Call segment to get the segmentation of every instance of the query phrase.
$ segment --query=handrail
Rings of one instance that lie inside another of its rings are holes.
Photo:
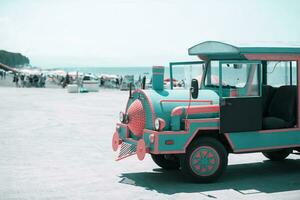
[[[196,106],[189,106],[191,107],[185,106],[179,106],[173,109],[171,113],[171,116],[175,116],[182,115],[184,111],[188,114],[208,113],[211,113],[220,112],[220,108],[219,105],[198,105]]]
[[[193,103],[197,102],[204,103],[208,103],[213,104],[213,101],[211,100],[160,100],[160,104],[165,103],[163,102],[168,103],[186,103],[193,102]]]

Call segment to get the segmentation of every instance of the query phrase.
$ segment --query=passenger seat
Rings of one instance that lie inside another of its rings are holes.
[[[262,114],[263,112],[263,117],[266,117],[268,114],[268,109],[271,101],[273,97],[276,90],[277,89],[269,85],[263,85],[262,88],[262,101],[263,105],[262,106],[263,110]]]
[[[263,118],[263,129],[272,129],[291,128],[296,124],[297,98],[297,86],[281,86],[276,90],[268,108],[266,117]]]

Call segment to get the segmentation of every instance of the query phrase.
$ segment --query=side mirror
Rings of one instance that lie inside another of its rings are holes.
[[[191,90],[190,88],[191,95],[193,99],[197,99],[198,97],[198,93],[199,89],[198,80],[196,79],[192,79],[191,84]]]

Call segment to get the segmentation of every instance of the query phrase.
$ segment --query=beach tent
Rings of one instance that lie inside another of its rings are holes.
[[[101,78],[102,77],[104,79],[115,79],[120,78],[116,75],[104,74],[102,74],[98,77]]]
[[[76,77],[78,73],[78,77],[83,76],[83,73],[82,72],[72,71],[67,73],[70,75],[68,76]]]
[[[51,72],[53,75],[64,76],[66,76],[67,73],[63,70],[55,70]]]
[[[27,75],[40,75],[42,72],[40,70],[36,69],[29,69],[23,68],[25,69],[20,69],[19,72]]]

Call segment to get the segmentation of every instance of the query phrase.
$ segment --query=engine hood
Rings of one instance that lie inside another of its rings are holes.
[[[165,126],[163,130],[170,130],[171,113],[173,109],[179,106],[189,106],[189,98],[190,94],[189,90],[163,90],[159,91],[155,90],[141,90],[137,89],[139,90],[134,91],[131,98],[129,98],[126,109],[126,112],[132,110],[131,105],[137,105],[137,100],[142,103],[145,119],[142,121],[146,129],[154,130],[154,122],[156,118],[160,118],[166,121]],[[204,105],[219,104],[219,97],[217,93],[211,90],[199,90],[199,94],[198,99],[192,99],[191,106],[196,105]],[[189,115],[188,119],[189,118],[199,118],[218,117],[219,113],[212,113],[202,114],[200,113],[195,115]],[[133,122],[137,124],[140,122]]]

